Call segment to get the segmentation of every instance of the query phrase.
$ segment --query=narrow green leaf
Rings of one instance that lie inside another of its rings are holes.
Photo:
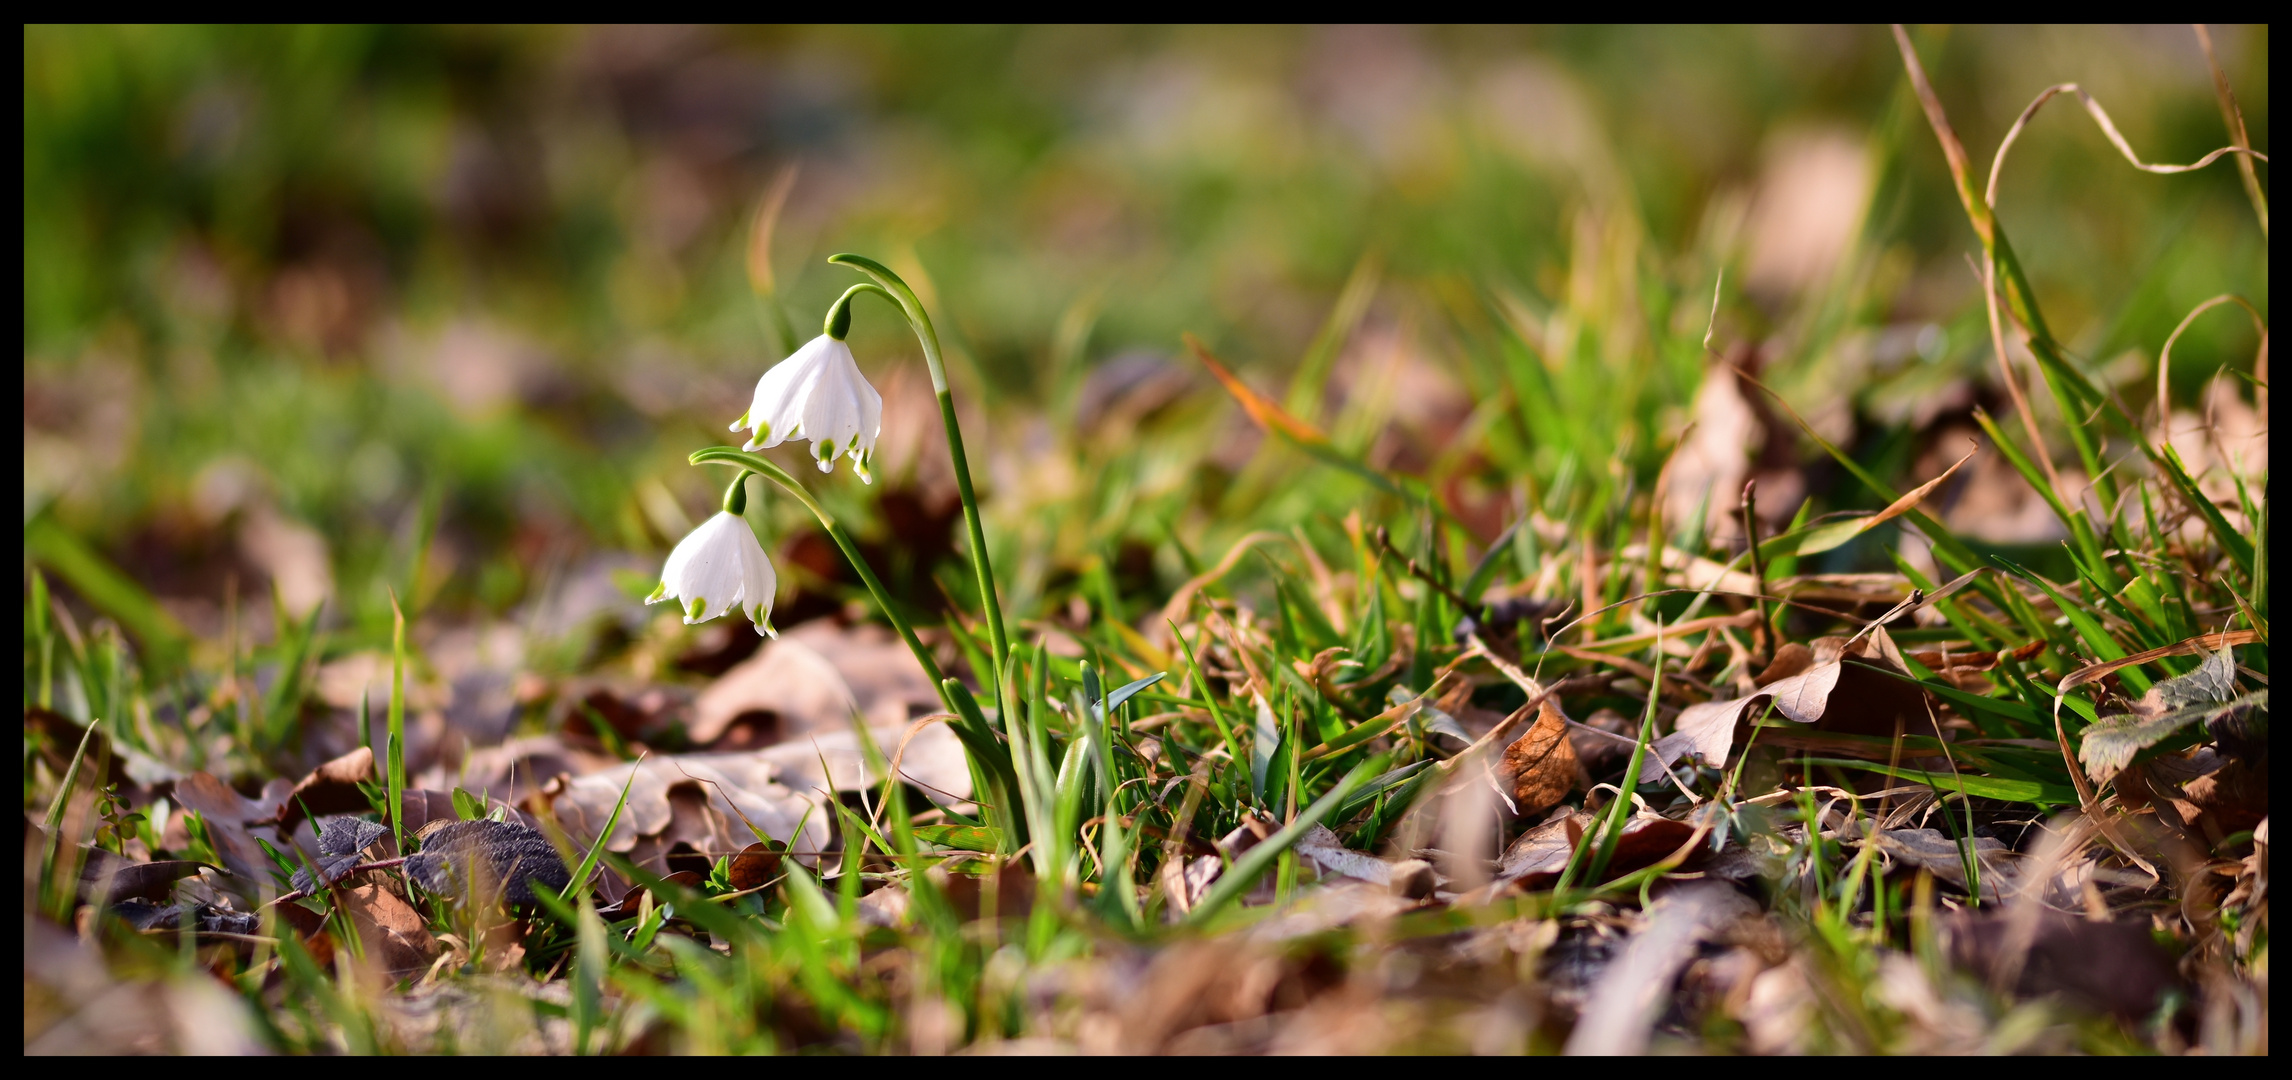
[[[1811,764],[1856,769],[1925,784],[1942,791],[2042,806],[2077,805],[2079,801],[2075,789],[2067,785],[1972,775],[1954,776],[1947,773],[1939,774],[1856,759],[1811,757],[1804,760]]]

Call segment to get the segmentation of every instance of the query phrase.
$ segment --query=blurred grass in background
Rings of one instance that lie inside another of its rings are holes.
[[[420,613],[473,619],[535,609],[554,579],[603,564],[646,575],[722,479],[682,460],[725,435],[756,377],[810,329],[850,276],[820,261],[835,250],[875,252],[917,285],[946,338],[1014,615],[1161,594],[1248,528],[1298,524],[1337,543],[1336,521],[1376,489],[1262,437],[1178,344],[1191,331],[1250,382],[1382,469],[1423,476],[1484,543],[1525,506],[1603,536],[1631,491],[1646,492],[1687,420],[1707,362],[1700,345],[1716,275],[1728,272],[1716,342],[1752,342],[1770,384],[1886,474],[1906,475],[1934,426],[2000,398],[1970,253],[1978,250],[1886,34],[1873,29],[555,29],[27,27],[25,38],[25,514],[34,555],[137,632],[132,586],[105,601],[100,558],[159,599],[148,634],[221,635],[228,583],[324,616],[354,641],[386,639],[391,585]],[[2047,110],[2016,147],[1999,204],[2054,328],[2098,378],[2145,406],[2158,346],[2192,305],[2231,290],[2266,310],[2266,248],[2232,167],[2158,178],[2126,168],[2082,115]],[[1921,50],[1979,169],[2019,110],[2046,84],[2074,80],[2096,95],[2146,160],[2188,162],[2226,140],[2204,60],[2187,28],[1919,31]],[[852,343],[887,400],[885,474],[871,490],[838,478],[816,488],[876,539],[952,525],[915,347],[887,310],[861,308]],[[2257,338],[2246,320],[2208,317],[2176,345],[2175,397],[2190,408],[2221,363],[2247,369]],[[2215,34],[2257,146],[2267,149],[2267,31]],[[752,291],[746,246],[758,197],[788,168],[795,177],[772,247],[773,299]],[[784,499],[759,505],[785,560],[810,523]],[[931,567],[893,564],[908,597],[929,600]]]

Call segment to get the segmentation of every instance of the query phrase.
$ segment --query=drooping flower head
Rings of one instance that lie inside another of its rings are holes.
[[[864,481],[872,483],[871,465],[881,425],[882,397],[860,372],[850,348],[839,336],[823,333],[766,372],[758,381],[750,409],[729,430],[751,429],[752,433],[742,450],[773,447],[788,439],[813,440],[812,454],[822,472],[831,471],[835,458],[850,453],[854,472]]]
[[[664,567],[660,584],[647,599],[647,604],[675,599],[688,626],[736,610],[743,611],[755,624],[759,635],[778,636],[769,619],[776,589],[776,572],[757,538],[741,514],[745,500],[740,491],[746,472],[726,497],[727,506],[689,534],[673,549]]]

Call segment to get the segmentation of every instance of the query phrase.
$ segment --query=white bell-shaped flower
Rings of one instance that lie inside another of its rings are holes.
[[[681,541],[667,559],[660,584],[647,599],[647,603],[676,599],[688,625],[711,619],[730,611],[741,610],[755,623],[759,635],[778,636],[769,619],[776,588],[776,572],[750,526],[736,513],[725,511],[717,513]]]
[[[734,432],[748,427],[753,434],[741,449],[750,450],[775,446],[788,439],[813,440],[813,456],[823,472],[831,471],[834,459],[849,452],[856,475],[872,484],[871,465],[881,425],[882,397],[862,375],[846,342],[822,333],[760,377],[749,411],[729,427]]]

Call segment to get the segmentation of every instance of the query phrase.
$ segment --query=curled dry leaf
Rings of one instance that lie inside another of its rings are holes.
[[[1556,812],[1551,818],[1519,836],[1499,860],[1496,881],[1522,892],[1555,887],[1575,847],[1597,844],[1598,820],[1594,815],[1572,812]],[[1694,825],[1642,812],[1626,821],[1602,880],[1611,880],[1664,861],[1697,838],[1699,831]],[[1700,845],[1686,854],[1681,866],[1695,865],[1703,855]],[[1586,850],[1587,861],[1593,852]]]
[[[184,860],[166,860],[137,863],[93,845],[81,845],[80,897],[90,902],[118,903],[133,897],[164,904],[172,898],[175,882],[198,875],[205,868],[227,873],[206,863]],[[35,824],[26,829],[28,847],[35,836],[45,838],[48,832]]]
[[[1778,649],[1776,659],[1758,676],[1759,689],[1750,695],[1689,705],[1674,722],[1674,732],[1655,741],[1642,765],[1639,783],[1653,782],[1680,759],[1692,755],[1707,767],[1723,768],[1737,739],[1766,707],[1794,722],[1811,725],[1819,731],[1890,738],[1898,732],[1939,738],[1933,705],[1922,688],[1907,680],[1899,652],[1881,626],[1863,639],[1819,638],[1811,646],[1789,643]]]
[[[1547,696],[1540,704],[1536,721],[1503,751],[1502,772],[1510,779],[1517,812],[1522,815],[1540,814],[1558,803],[1579,786],[1583,771],[1569,737],[1565,716],[1552,696]]]

